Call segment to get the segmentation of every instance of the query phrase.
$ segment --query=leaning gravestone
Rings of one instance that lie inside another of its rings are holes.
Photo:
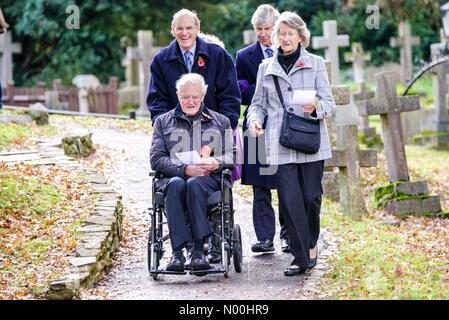
[[[377,75],[377,100],[362,101],[359,106],[361,115],[365,116],[374,115],[380,115],[382,125],[383,139],[389,179],[392,184],[383,188],[379,188],[376,192],[378,203],[390,211],[402,214],[424,213],[429,212],[433,213],[442,211],[439,196],[432,196],[428,195],[427,181],[417,182],[410,182],[410,179],[405,150],[400,116],[400,112],[412,111],[420,108],[419,100],[418,96],[410,96],[398,97],[396,93],[396,88],[392,78],[392,72],[384,72]]]
[[[358,126],[358,113],[355,107],[350,105],[350,91],[348,86],[332,86],[333,94],[337,107],[336,113],[337,139],[337,148],[332,150],[332,158],[326,161],[326,167],[339,167],[339,181],[338,186],[340,203],[345,214],[355,217],[367,214],[367,209],[364,200],[360,175],[360,167],[373,167],[377,166],[377,150],[359,150],[357,124]]]
[[[77,130],[70,132],[67,136],[62,139],[62,143],[65,155],[72,157],[86,157],[91,154],[94,150],[92,138],[92,133],[84,129],[80,129],[82,130]]]

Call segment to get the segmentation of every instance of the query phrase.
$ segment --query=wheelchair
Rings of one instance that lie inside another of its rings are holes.
[[[159,274],[180,275],[184,275],[188,273],[193,275],[202,276],[209,274],[223,273],[225,278],[229,277],[230,266],[232,258],[235,271],[239,274],[242,270],[242,240],[240,226],[234,223],[234,214],[232,198],[232,189],[225,185],[225,181],[230,178],[232,172],[228,169],[224,169],[221,173],[221,190],[212,193],[208,198],[207,203],[207,214],[209,223],[213,224],[214,235],[221,245],[221,261],[216,264],[212,264],[210,269],[197,271],[189,270],[185,270],[181,272],[168,271],[160,267],[160,263],[165,251],[164,244],[169,238],[165,209],[164,205],[165,201],[163,192],[157,190],[156,184],[159,179],[164,178],[160,174],[153,171],[149,173],[152,178],[152,208],[149,208],[151,219],[148,242],[148,269],[151,277],[157,281]]]

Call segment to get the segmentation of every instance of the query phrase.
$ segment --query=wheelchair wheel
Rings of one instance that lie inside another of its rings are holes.
[[[154,244],[149,243],[148,248],[148,267],[151,277],[152,275],[153,280],[157,280],[158,276],[158,274],[153,272],[158,270],[161,255],[161,251],[158,244]]]
[[[233,253],[233,260],[234,268],[237,273],[240,273],[242,270],[242,240],[240,226],[236,224],[233,229],[233,245],[232,249]]]
[[[224,267],[225,271],[224,272],[224,277],[227,278],[229,277],[229,261],[230,257],[229,256],[229,252],[225,242],[222,242],[222,260]]]

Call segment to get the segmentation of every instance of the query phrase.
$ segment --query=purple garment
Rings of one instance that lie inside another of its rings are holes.
[[[232,172],[231,178],[233,182],[237,180],[241,179],[242,175],[243,152],[243,146],[241,137],[238,128],[233,129],[233,138],[234,144],[236,148],[236,157],[235,166]]]
[[[242,94],[243,96],[243,93],[247,90],[250,85],[248,80],[239,80],[238,83],[240,91]]]

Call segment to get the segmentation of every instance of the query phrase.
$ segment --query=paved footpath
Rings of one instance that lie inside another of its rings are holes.
[[[256,241],[251,214],[251,202],[235,194],[236,223],[241,225],[243,246],[243,270],[240,274],[235,272],[231,263],[231,270],[228,280],[221,274],[198,277],[192,275],[178,276],[160,275],[158,281],[154,281],[148,274],[146,258],[149,219],[148,208],[151,203],[151,181],[148,175],[149,169],[148,157],[151,139],[149,135],[143,133],[121,132],[109,129],[92,129],[94,143],[116,151],[123,159],[113,162],[115,166],[104,172],[117,192],[123,195],[124,217],[124,238],[112,268],[108,274],[94,289],[83,292],[81,299],[158,299],[162,300],[177,299],[209,299],[216,300],[227,299],[231,300],[246,299],[308,299],[316,292],[316,284],[327,269],[326,259],[335,249],[335,245],[328,243],[325,229],[319,242],[321,254],[316,269],[302,277],[284,277],[283,270],[291,263],[292,255],[281,252],[279,238],[275,239],[276,253],[264,255],[251,253],[251,244]],[[162,265],[164,266],[170,257],[170,251],[163,258]]]

